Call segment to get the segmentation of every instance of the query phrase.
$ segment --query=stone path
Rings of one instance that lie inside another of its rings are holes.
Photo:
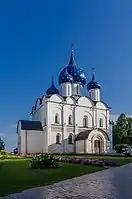
[[[75,178],[60,182],[52,185],[39,188],[36,188],[24,191],[21,193],[17,194],[13,194],[6,197],[0,197],[0,198],[7,199],[132,199],[132,163],[130,164],[116,168],[111,168],[100,172]]]

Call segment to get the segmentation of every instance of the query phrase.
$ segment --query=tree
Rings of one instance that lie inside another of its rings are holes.
[[[1,138],[0,136],[0,151],[5,149],[5,146],[4,142]]]
[[[132,145],[132,118],[128,117],[127,119],[128,123],[128,127],[127,138],[127,143],[130,145]]]
[[[115,144],[127,144],[132,145],[132,118],[126,117],[126,116],[123,112],[119,117],[115,124],[113,126],[113,135]]]

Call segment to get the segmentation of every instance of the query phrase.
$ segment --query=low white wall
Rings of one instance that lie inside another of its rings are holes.
[[[29,153],[39,153],[44,152],[44,147],[45,149],[44,144],[44,132],[42,131],[27,131],[27,145],[26,143],[27,147],[26,152]]]
[[[84,140],[78,140],[80,141],[76,141],[76,153],[84,153],[85,152],[84,147]]]

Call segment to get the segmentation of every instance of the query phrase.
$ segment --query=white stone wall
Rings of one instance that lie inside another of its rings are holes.
[[[78,140],[80,141],[76,141],[76,153],[84,153],[85,151],[84,146],[85,146],[84,142],[86,141],[83,140]]]
[[[19,148],[18,149],[19,153],[25,154],[28,153],[43,153],[41,152],[45,153],[46,151],[45,135],[43,131],[35,131],[31,130],[25,131],[27,130],[21,130],[20,135],[19,135],[21,140],[21,144]]]
[[[45,128],[45,135],[44,133],[45,139],[44,143],[46,147],[46,143],[47,144],[46,148],[47,152],[53,152],[58,153],[65,152],[69,153],[74,151],[75,147],[74,144],[68,144],[68,137],[71,132],[74,136],[79,133],[78,129],[82,128],[83,131],[83,120],[84,116],[87,116],[88,120],[88,127],[85,128],[85,130],[90,129],[97,128],[101,128],[106,131],[108,130],[109,126],[109,111],[105,104],[101,102],[97,102],[95,107],[93,102],[90,98],[82,96],[78,100],[76,104],[76,102],[72,97],[68,97],[64,100],[60,95],[53,95],[49,98],[43,98],[42,105],[34,112],[33,117],[34,120],[40,120]],[[56,142],[56,136],[58,133],[61,134],[61,144],[57,145]],[[55,114],[58,114],[59,119],[59,123],[55,125]],[[69,125],[69,116],[73,117],[72,118],[72,123],[73,124]],[[100,127],[100,121],[99,123],[100,117],[103,121],[103,127]],[[46,125],[45,127],[44,122],[46,117]],[[53,128],[54,127],[57,129],[53,130]],[[76,130],[75,126],[77,126]]]
[[[96,120],[96,124],[97,128],[101,128],[105,130],[107,129],[108,131],[109,125],[109,112],[108,112],[106,107],[102,102],[98,102],[96,105],[96,114],[95,118]],[[104,120],[103,121],[103,127],[100,126],[100,119]]]
[[[21,150],[21,127],[20,122],[18,122],[17,129],[17,143],[18,151],[20,154]]]
[[[26,134],[27,132],[27,137],[26,144],[25,144],[27,154],[28,153],[40,153],[44,152],[43,153],[47,151],[44,151],[44,132],[42,131],[25,131]]]
[[[25,131],[20,129],[20,131],[18,131],[18,139],[20,142],[20,144],[18,144],[18,151],[19,153],[24,154],[26,153],[25,146]]]

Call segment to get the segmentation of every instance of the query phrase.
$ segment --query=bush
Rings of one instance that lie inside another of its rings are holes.
[[[116,146],[115,144],[115,149],[117,153],[123,153],[123,148],[126,149],[126,148],[130,148],[130,146],[126,144],[117,144]]]
[[[32,168],[46,169],[51,168],[58,168],[60,166],[58,162],[56,161],[55,157],[51,154],[43,154],[33,157],[31,161],[30,162],[31,169]]]
[[[8,155],[8,152],[5,150],[1,150],[0,153],[0,155]]]

